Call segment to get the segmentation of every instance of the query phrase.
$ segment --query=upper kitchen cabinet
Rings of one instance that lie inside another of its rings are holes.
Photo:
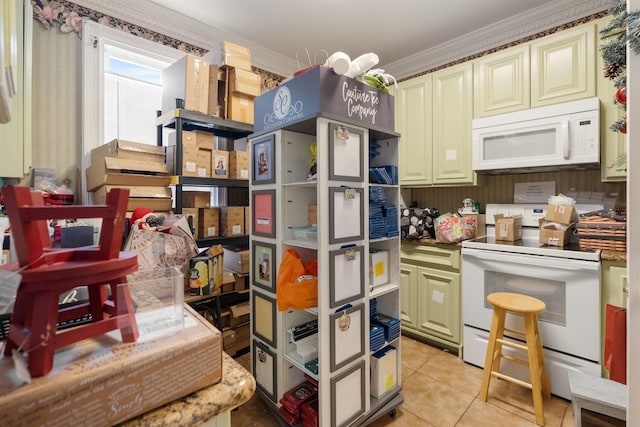
[[[609,127],[624,116],[624,110],[618,107],[614,102],[615,96],[617,89],[614,85],[614,81],[606,78],[603,73],[604,67],[604,61],[601,53],[597,53],[597,95],[601,101],[601,112],[600,116],[601,124],[601,181],[606,182],[625,181],[627,177],[626,146],[626,135],[612,130]],[[598,34],[605,28],[612,17],[606,17],[596,21]]]
[[[394,92],[395,104],[395,127],[402,137],[399,153],[400,177],[401,185],[415,186],[432,185],[432,97],[431,76],[427,74],[399,83],[397,88]]]
[[[433,96],[432,106],[433,110],[433,164],[433,184],[474,184],[476,176],[472,169],[472,161],[471,132],[473,100],[473,64],[469,62],[437,71],[432,74]]]
[[[464,63],[400,83],[395,95],[396,111],[396,129],[402,136],[400,156],[401,186],[447,185],[462,185],[475,184],[475,175],[472,170],[471,159],[471,126],[473,102],[472,98],[473,68],[472,63]]]
[[[477,118],[527,109],[530,105],[530,67],[529,46],[524,44],[481,57],[474,62],[474,118]]]
[[[566,30],[530,42],[531,68],[531,108],[576,100],[596,96],[596,24],[592,22]]]

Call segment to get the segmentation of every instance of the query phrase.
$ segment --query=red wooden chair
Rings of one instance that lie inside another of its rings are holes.
[[[9,356],[14,348],[28,353],[28,369],[32,377],[45,375],[51,370],[55,350],[66,345],[116,329],[120,330],[123,342],[133,342],[139,337],[133,306],[125,276],[138,269],[136,253],[120,252],[129,190],[125,189],[112,189],[107,196],[106,205],[84,206],[45,206],[41,192],[31,192],[27,187],[5,186],[2,191],[13,235],[15,249],[21,270],[22,277],[14,305],[4,354]],[[53,249],[46,223],[47,219],[103,218],[99,245],[68,249]],[[89,302],[62,309],[58,304],[60,294],[82,285],[88,286]],[[79,318],[91,314],[91,323],[57,331],[57,323]],[[107,298],[106,285],[110,287],[111,297]]]

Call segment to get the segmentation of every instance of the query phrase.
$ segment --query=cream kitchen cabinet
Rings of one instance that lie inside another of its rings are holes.
[[[420,337],[434,342],[444,347],[456,350],[462,357],[462,337],[460,254],[460,248],[447,248],[409,243],[403,243],[401,251],[400,281],[401,291],[401,317],[403,333]]]
[[[474,61],[474,118],[483,117],[527,109],[530,105],[530,66],[529,47],[527,43],[481,57]]]
[[[596,24],[592,22],[540,38],[530,42],[531,68],[531,104],[532,108],[596,96]]]
[[[610,130],[610,126],[624,116],[624,110],[620,108],[614,103],[615,95],[617,89],[614,85],[614,81],[605,78],[603,72],[599,71],[597,78],[597,95],[601,101],[601,112],[600,116],[601,124],[601,181],[605,182],[626,181],[627,174],[626,157],[627,150],[626,145],[627,139],[625,134]],[[606,17],[596,21],[598,35],[606,26],[612,17]],[[597,70],[604,70],[604,61],[601,54],[597,54]]]
[[[401,185],[410,186],[421,186],[433,184],[432,175],[432,98],[431,75],[427,74],[400,83],[394,93],[395,97],[395,127],[402,136],[403,141],[400,145],[400,159]]]
[[[396,128],[403,136],[403,143],[400,153],[401,185],[408,186],[476,184],[476,175],[472,172],[471,157],[471,126],[473,103],[473,64],[470,62],[457,65],[406,81],[400,84],[395,96],[396,112]]]

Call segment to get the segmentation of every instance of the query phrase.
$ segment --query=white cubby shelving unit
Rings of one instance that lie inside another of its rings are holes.
[[[337,92],[347,89],[365,92],[376,90],[352,79],[335,75],[331,70],[321,69],[308,72],[255,99],[257,124],[264,116],[265,124],[275,113],[262,114],[263,106],[280,108],[276,103],[283,91],[290,106],[275,124],[255,131],[249,138],[250,161],[252,168],[250,190],[251,216],[251,253],[252,335],[252,368],[257,384],[257,393],[284,420],[280,412],[282,395],[306,381],[317,382],[318,422],[320,426],[364,425],[381,416],[395,415],[395,408],[402,403],[400,325],[400,246],[399,221],[400,188],[397,179],[389,184],[370,183],[370,168],[390,165],[397,168],[400,135],[393,131],[393,101],[389,95],[370,93],[384,98],[382,105],[370,102],[379,114],[391,114],[387,127],[380,127],[380,115],[374,123],[341,113],[332,106],[327,113],[321,105],[326,96],[346,103],[344,111],[353,111],[352,104]],[[310,307],[278,309],[278,304],[285,305],[287,298],[277,298],[278,271],[283,257],[288,250],[295,251],[303,263],[317,261],[317,304]],[[374,202],[393,212],[381,237],[369,238],[374,234],[370,222],[370,196],[374,191],[384,202]],[[393,320],[395,327],[389,342],[370,341],[373,309]],[[317,333],[294,340],[291,328],[317,321]],[[386,358],[386,366],[372,366],[375,352],[390,346],[395,348],[395,358]],[[316,207],[315,233],[310,231],[309,205]],[[315,177],[309,178],[313,152],[317,164]],[[306,363],[317,359],[317,371]],[[375,156],[370,156],[370,142],[375,145]],[[316,101],[320,106],[314,110],[309,105]],[[382,253],[382,262],[371,258]]]

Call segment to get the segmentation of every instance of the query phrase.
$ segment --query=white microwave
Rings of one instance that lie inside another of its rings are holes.
[[[472,165],[475,172],[486,173],[517,169],[512,172],[551,170],[569,168],[584,169],[598,166],[600,159],[600,106],[598,97],[472,120]]]

